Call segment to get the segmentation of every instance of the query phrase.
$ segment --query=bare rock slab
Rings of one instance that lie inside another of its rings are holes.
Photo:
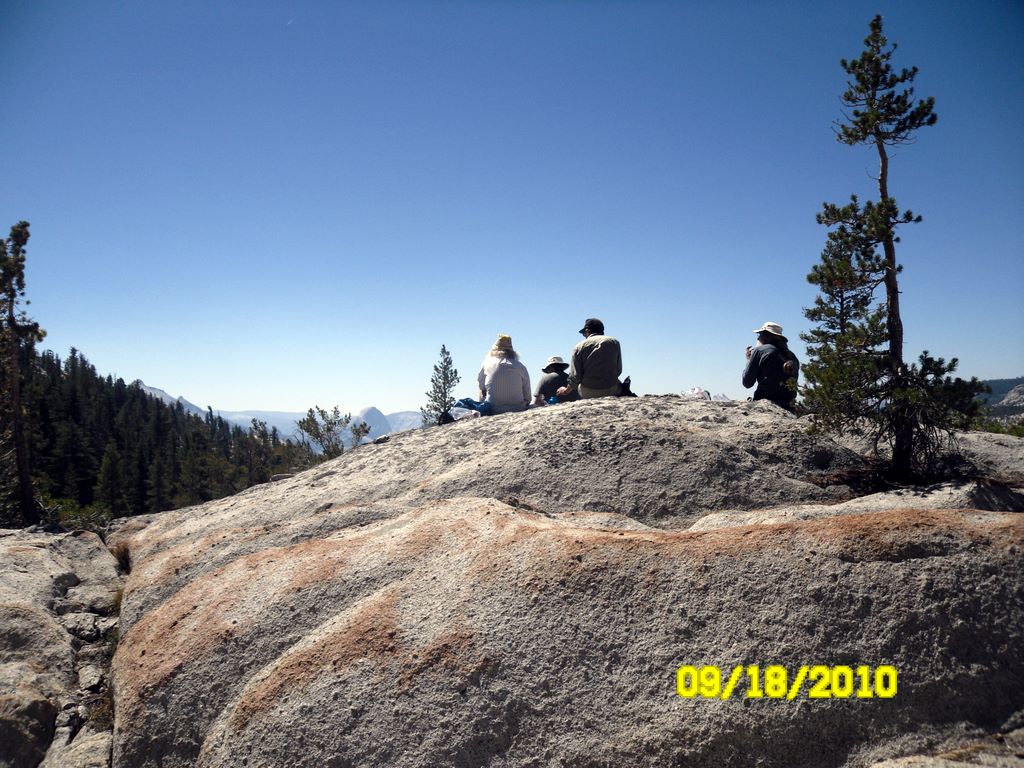
[[[97,732],[84,729],[74,740],[68,742],[56,741],[38,768],[109,768],[112,748],[112,735],[109,731]]]
[[[906,488],[866,495],[848,501],[829,505],[813,504],[785,505],[759,510],[726,511],[710,513],[696,522],[688,530],[697,531],[733,526],[757,524],[777,524],[801,520],[902,509],[974,509],[990,511],[1024,512],[1024,490],[988,481],[966,481],[954,483],[944,483],[918,488]]]
[[[83,692],[82,684],[93,691],[103,685],[103,673],[97,668],[79,668],[79,651],[102,639],[97,617],[90,609],[106,614],[114,613],[122,584],[115,560],[97,535],[86,532],[53,534],[30,531],[0,531],[0,720],[0,766],[39,766],[55,741],[73,739],[82,721],[78,711]]]
[[[131,566],[120,617],[121,641],[112,667],[116,709],[114,768],[145,766],[530,766],[748,766],[852,767],[923,753],[960,735],[991,733],[1024,707],[1024,517],[1008,512],[1020,491],[1009,459],[1020,444],[983,444],[990,467],[1006,469],[999,496],[973,489],[932,489],[911,499],[859,500],[856,479],[870,470],[864,458],[768,403],[714,403],[664,397],[589,401],[400,434],[291,477],[198,507],[122,521],[107,541]],[[680,665],[735,667],[773,664],[797,673],[805,665],[891,667],[899,672],[899,694],[892,698],[682,698],[674,690]],[[716,515],[720,525],[685,530]]]
[[[983,766],[987,768],[1024,768],[1024,729],[1018,729],[1005,734],[1001,733],[981,739],[976,739],[941,750],[931,755],[918,755],[882,761],[874,764],[870,768],[970,768],[974,766]]]
[[[590,400],[398,434],[383,445],[366,445],[304,473],[195,508],[124,520],[108,539],[112,548],[128,550],[136,577],[128,586],[135,598],[126,603],[122,618],[129,627],[141,612],[193,577],[195,569],[225,563],[262,547],[285,545],[399,515],[430,501],[465,496],[496,498],[544,514],[579,513],[614,514],[654,528],[684,529],[712,511],[762,509],[786,504],[837,503],[857,495],[845,479],[865,470],[866,460],[824,436],[811,434],[807,423],[766,402],[708,402],[668,396]]]
[[[927,748],[949,727],[991,729],[1024,707],[1024,524],[1020,515],[949,510],[902,510],[700,532],[667,531],[644,526],[596,527],[590,520],[514,508],[493,499],[459,498],[423,504],[396,516],[290,544],[274,544],[199,568],[156,603],[148,600],[142,563],[132,571],[126,602],[137,596],[147,605],[126,628],[113,665],[117,703],[113,766],[157,766],[579,766],[747,765],[754,753],[762,766],[855,766]],[[682,665],[780,664],[794,671],[806,664],[892,666],[899,672],[899,695],[890,699],[683,699],[675,691],[676,670]],[[142,552],[167,530],[151,525],[135,534]]]

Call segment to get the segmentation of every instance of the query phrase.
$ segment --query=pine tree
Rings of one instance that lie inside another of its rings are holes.
[[[453,364],[452,357],[444,345],[441,346],[439,361],[434,365],[431,380],[431,389],[425,393],[428,399],[426,405],[420,410],[423,426],[437,425],[442,414],[447,412],[454,406],[455,402],[453,395],[455,388],[461,379]]]
[[[804,399],[819,425],[839,431],[867,432],[877,445],[886,441],[892,448],[892,472],[899,479],[933,472],[953,430],[966,426],[978,411],[973,396],[985,388],[978,380],[950,379],[959,361],[933,358],[924,351],[916,365],[905,364],[898,278],[902,268],[896,261],[897,227],[922,220],[908,209],[901,213],[889,190],[889,161],[887,148],[911,142],[918,129],[936,124],[933,97],[914,103],[912,84],[918,68],[893,70],[890,61],[895,50],[883,35],[881,15],[873,18],[862,55],[856,60],[840,62],[850,79],[841,101],[850,111],[838,125],[837,140],[848,145],[873,145],[879,157],[878,201],[861,203],[855,195],[846,206],[825,203],[816,220],[831,229],[820,262],[807,277],[822,293],[804,315],[819,326],[801,337],[808,343],[808,363],[803,369],[808,386]],[[884,288],[881,300],[876,299],[876,290]]]
[[[128,506],[122,459],[114,441],[110,439],[104,452],[100,466],[94,493],[95,501],[103,506],[112,516],[117,517],[124,515],[128,512]]]
[[[371,427],[364,421],[359,421],[361,422],[353,423],[350,427],[350,431],[352,443],[351,444],[353,448],[358,447],[371,431]]]
[[[9,239],[0,239],[0,345],[3,349],[0,371],[3,379],[2,418],[0,428],[7,424],[10,431],[15,466],[17,507],[26,525],[40,522],[32,485],[28,438],[27,416],[21,401],[21,388],[24,375],[23,348],[30,348],[46,335],[38,324],[30,320],[21,307],[25,292],[25,273],[26,245],[30,236],[28,222],[22,221],[11,227]]]
[[[20,506],[20,499],[14,448],[10,428],[4,428],[0,423],[0,528],[8,528],[13,527],[23,522]]]
[[[816,414],[817,420],[841,429],[847,416],[854,414],[859,418],[878,409],[881,394],[874,392],[885,356],[879,351],[886,343],[885,308],[875,303],[874,294],[880,283],[876,277],[879,258],[874,242],[863,233],[860,206],[855,196],[845,212],[845,221],[830,233],[819,264],[815,265],[807,279],[821,291],[812,307],[804,310],[805,317],[819,325],[801,336],[807,344],[808,361],[803,368],[805,380],[813,385],[805,389],[803,405]]]
[[[92,490],[95,486],[96,466],[89,451],[85,434],[80,426],[72,421],[63,421],[57,425],[53,459],[52,463],[54,474],[52,487],[58,496],[82,506],[92,502]]]
[[[167,465],[159,451],[155,456],[148,469],[146,493],[147,510],[153,512],[164,511],[171,508],[171,482]]]
[[[203,502],[212,498],[209,492],[205,469],[206,465],[201,455],[190,449],[185,454],[182,460],[179,488],[179,494],[175,497],[174,502],[176,508],[189,506]]]
[[[245,440],[247,456],[247,477],[250,485],[269,481],[270,476],[270,460],[272,450],[270,436],[266,422],[253,418],[249,434]]]
[[[314,458],[309,446],[282,439],[262,421],[254,423],[251,430],[234,427],[208,410],[205,419],[186,413],[179,403],[171,406],[144,392],[137,383],[127,387],[122,379],[101,375],[74,347],[64,362],[50,350],[37,354],[32,346],[22,343],[19,349],[21,373],[21,412],[31,416],[25,432],[30,451],[31,482],[36,496],[49,507],[59,507],[63,523],[92,527],[114,514],[140,513],[190,505],[240,491],[281,471],[289,472],[312,465]],[[22,525],[12,427],[3,398],[8,394],[4,377],[0,397],[0,525]],[[0,368],[7,372],[7,357],[0,353]],[[346,423],[337,426],[339,435],[348,427]]]
[[[342,415],[338,406],[334,406],[330,413],[318,406],[309,409],[305,417],[297,422],[298,429],[310,440],[320,448],[325,459],[331,459],[341,455],[344,448],[344,434],[351,421],[351,414]]]

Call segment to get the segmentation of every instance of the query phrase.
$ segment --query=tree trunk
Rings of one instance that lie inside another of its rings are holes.
[[[904,481],[911,478],[913,465],[913,443],[914,427],[912,419],[905,416],[896,427],[894,437],[892,463],[892,473],[894,479]]]
[[[903,356],[903,326],[900,312],[897,264],[891,218],[887,224],[882,243],[885,260],[885,280],[887,315],[887,329],[889,340],[889,366],[894,388],[903,388],[906,368]],[[900,413],[894,427],[892,469],[895,476],[900,479],[907,479],[911,474],[913,455],[914,413]],[[880,160],[880,170],[878,182],[881,205],[887,210],[890,203],[887,181],[888,169],[888,158],[882,138],[877,136],[875,141]],[[906,406],[894,404],[890,398],[889,407],[897,406],[901,410]]]
[[[12,301],[8,308],[8,356],[10,384],[9,391],[9,398],[18,487],[18,505],[24,522],[29,526],[40,522],[31,483],[27,445],[24,428],[24,420],[21,412],[20,395],[20,380],[21,364],[16,330],[17,326]]]
[[[886,265],[885,280],[887,307],[887,320],[889,340],[889,353],[896,369],[901,371],[904,367],[903,352],[903,327],[900,313],[897,265],[894,239],[891,224],[887,226],[882,242]],[[889,195],[887,185],[888,159],[884,144],[881,139],[876,137],[876,145],[880,160],[880,172],[878,183],[880,198],[880,205],[887,207],[889,203]]]

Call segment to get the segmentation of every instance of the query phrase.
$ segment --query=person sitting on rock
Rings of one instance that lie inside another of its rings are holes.
[[[568,384],[568,376],[566,372],[570,365],[558,356],[551,356],[542,370],[544,374],[539,381],[535,394],[534,405],[540,405],[561,403],[580,400],[578,392],[574,391],[562,396],[557,395],[558,390]]]
[[[767,322],[753,332],[757,334],[757,345],[746,347],[746,358],[747,362],[742,378],[742,384],[746,389],[758,384],[752,400],[766,399],[793,413],[797,391],[797,383],[799,372],[799,362],[796,356],[788,347],[788,339],[782,335],[783,326],[772,322]]]
[[[530,403],[530,380],[528,371],[519,359],[512,345],[512,338],[508,335],[500,334],[484,360],[477,377],[481,399],[487,407],[480,409],[482,413],[496,414],[526,410]]]
[[[567,385],[559,389],[556,394],[561,397],[577,390],[583,399],[622,395],[622,385],[618,378],[622,372],[621,348],[618,340],[604,334],[604,323],[596,318],[588,318],[580,332],[585,338],[577,344],[572,353],[572,360]]]

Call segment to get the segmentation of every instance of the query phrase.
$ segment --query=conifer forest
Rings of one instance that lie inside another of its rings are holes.
[[[111,517],[161,511],[224,497],[270,479],[274,474],[295,471],[318,461],[309,445],[282,438],[276,430],[255,419],[250,430],[231,424],[209,410],[204,417],[185,411],[181,404],[170,405],[144,391],[138,383],[127,384],[121,379],[100,375],[84,356],[73,348],[65,360],[49,350],[37,353],[32,345],[21,345],[21,413],[26,416],[25,433],[35,495],[42,502],[42,512],[54,521],[99,523]],[[1,424],[0,440],[0,526],[17,525],[17,519],[8,424]]]

